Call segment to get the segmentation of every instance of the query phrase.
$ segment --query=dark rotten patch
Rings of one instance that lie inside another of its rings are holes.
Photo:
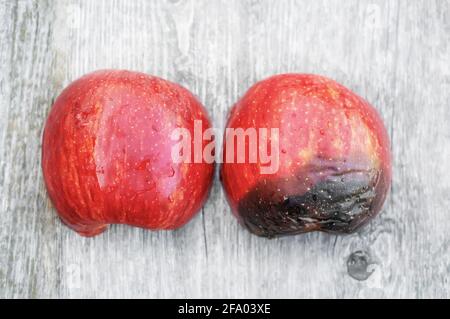
[[[344,172],[327,172],[323,178],[310,187],[305,188],[304,184],[297,179],[295,183],[287,179],[261,182],[240,201],[238,209],[243,225],[256,235],[270,238],[279,236],[303,233],[316,230],[335,233],[351,233],[371,219],[374,215],[380,199],[376,197],[378,187],[384,187],[379,183],[380,172],[372,170],[348,170]],[[314,176],[310,178],[301,173],[302,178],[308,180],[314,180]]]

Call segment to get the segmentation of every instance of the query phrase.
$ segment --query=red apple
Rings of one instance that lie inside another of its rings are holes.
[[[202,122],[203,131],[211,126],[205,110],[195,97],[183,87],[159,78],[135,72],[107,70],[87,75],[69,85],[56,100],[47,119],[43,136],[42,166],[48,193],[63,222],[83,236],[93,236],[103,232],[109,224],[126,224],[151,229],[175,229],[187,223],[200,208],[206,199],[212,182],[214,165],[203,162],[197,163],[175,163],[170,155],[175,142],[170,137],[175,128],[185,128],[193,133],[195,119]]]
[[[221,168],[221,178],[233,213],[248,230],[260,236],[271,237],[317,231],[344,233],[352,232],[365,224],[380,211],[389,189],[391,180],[391,157],[387,132],[376,110],[359,96],[334,81],[321,76],[300,74],[285,74],[271,77],[254,85],[232,109],[227,128],[277,128],[279,133],[276,137],[268,140],[268,144],[276,143],[280,148],[275,150],[279,157],[278,169],[272,174],[262,173],[261,168],[266,166],[259,157],[255,163],[238,163],[225,160]],[[224,158],[230,141],[235,136],[225,136]],[[249,137],[244,147],[249,148]],[[237,150],[237,141],[233,147]]]

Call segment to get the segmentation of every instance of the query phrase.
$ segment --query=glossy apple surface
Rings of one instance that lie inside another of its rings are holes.
[[[233,213],[246,228],[255,234],[266,237],[272,237],[316,231],[347,233],[354,231],[365,224],[380,211],[389,189],[391,180],[391,159],[388,135],[380,117],[374,108],[353,92],[334,81],[321,76],[300,74],[285,74],[272,77],[255,84],[233,108],[227,126],[229,128],[279,128],[279,168],[275,174],[261,174],[261,162],[251,163],[223,163],[221,169],[221,179]],[[225,137],[224,154],[227,145]]]
[[[109,224],[126,224],[151,229],[175,229],[187,223],[205,202],[213,177],[213,164],[201,163],[186,163],[174,164],[171,155],[172,146],[178,142],[171,139],[171,133],[176,128],[186,128],[193,134],[194,120],[202,121],[203,131],[211,126],[205,110],[193,95],[183,87],[159,78],[135,72],[108,70],[93,73],[85,76],[69,85],[55,101],[46,123],[43,138],[42,164],[45,182],[51,199],[63,222],[83,236],[93,236],[103,232]]]

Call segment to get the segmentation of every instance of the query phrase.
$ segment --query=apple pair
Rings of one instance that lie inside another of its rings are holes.
[[[159,78],[135,72],[108,70],[87,75],[69,85],[55,101],[46,123],[43,136],[42,164],[45,182],[49,195],[63,222],[81,235],[94,236],[102,232],[111,224],[125,224],[151,229],[176,229],[188,222],[206,201],[214,174],[214,164],[210,161],[174,161],[173,150],[177,140],[172,139],[174,130],[183,129],[187,134],[195,135],[196,123],[200,123],[202,135],[212,127],[205,109],[189,91],[178,85]],[[388,136],[379,115],[368,103],[335,81],[316,75],[286,74],[272,77],[254,85],[232,109],[226,128],[247,129],[276,128],[278,135],[269,139],[267,144],[278,145],[270,153],[277,151],[277,170],[269,173],[262,171],[264,164],[259,156],[253,161],[236,161],[236,157],[225,158],[231,147],[238,153],[238,143],[225,143],[231,138],[225,133],[224,160],[220,173],[222,182],[234,215],[252,233],[266,237],[303,233],[316,230],[341,233],[351,232],[365,224],[379,212],[389,189],[391,178],[391,163]],[[202,152],[211,142],[203,138],[199,145],[192,145],[192,150]],[[248,137],[243,143],[248,156],[251,141]],[[258,143],[257,150],[264,146]]]

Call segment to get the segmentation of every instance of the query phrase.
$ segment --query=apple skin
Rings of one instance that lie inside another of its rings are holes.
[[[388,135],[381,119],[376,110],[363,99],[333,80],[321,76],[306,74],[284,74],[271,77],[254,85],[232,109],[227,128],[279,128],[279,170],[274,174],[261,174],[261,163],[225,163],[221,167],[221,178],[232,212],[249,231],[257,235],[269,238],[286,235],[292,235],[314,231],[337,233],[350,233],[358,229],[379,213],[389,190],[391,181],[391,157]],[[224,137],[224,155],[228,143]],[[246,148],[248,151],[248,139],[246,139]]]
[[[171,155],[172,146],[178,141],[171,141],[171,134],[174,128],[187,128],[193,136],[194,120],[202,120],[203,131],[212,126],[204,108],[189,91],[178,85],[159,78],[136,72],[113,70],[105,70],[88,74],[69,85],[56,100],[47,119],[43,135],[42,165],[45,182],[49,195],[63,222],[83,236],[94,236],[104,231],[109,224],[124,224],[151,229],[176,229],[188,222],[201,207],[207,198],[213,178],[214,164],[200,163],[186,163],[174,164]],[[203,141],[203,147],[209,142]]]

